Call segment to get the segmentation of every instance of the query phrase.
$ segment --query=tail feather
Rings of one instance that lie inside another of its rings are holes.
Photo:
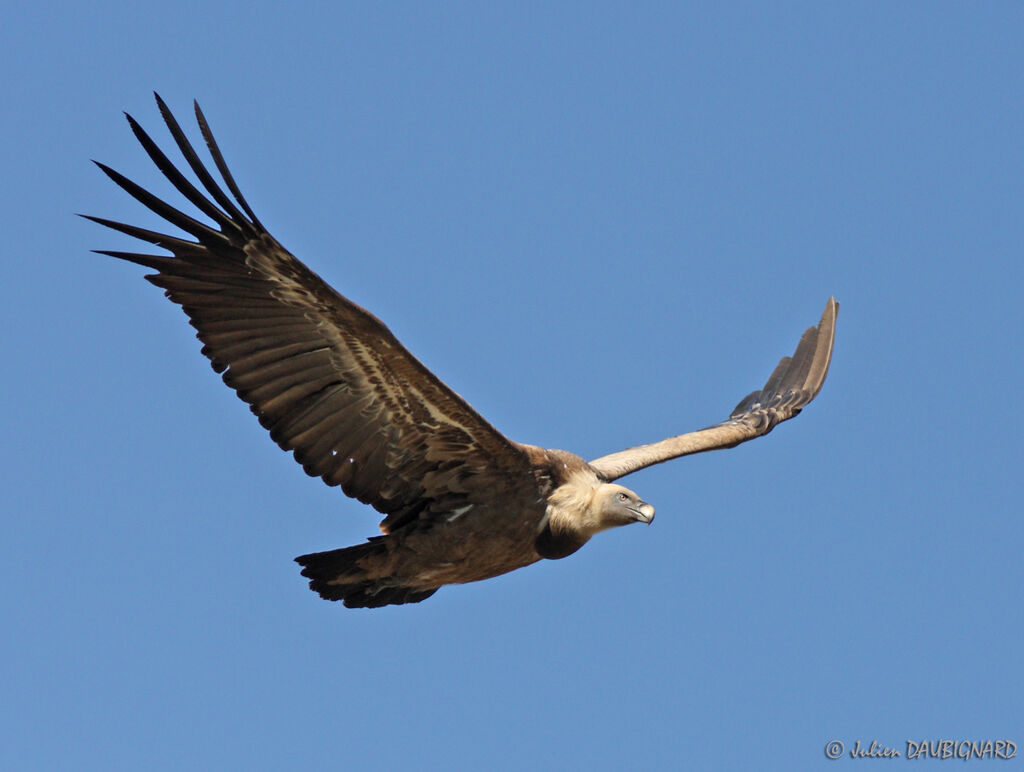
[[[371,577],[368,571],[377,557],[382,560],[387,557],[387,548],[383,541],[386,537],[373,537],[366,543],[345,548],[300,556],[294,559],[303,567],[301,574],[310,579],[309,587],[323,598],[329,600],[342,600],[345,606],[351,608],[363,607],[368,608],[419,602],[433,595],[438,588],[395,586],[387,578]]]

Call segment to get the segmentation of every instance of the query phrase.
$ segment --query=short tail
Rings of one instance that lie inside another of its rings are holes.
[[[377,559],[384,560],[387,556],[387,549],[383,541],[385,537],[373,537],[366,543],[345,548],[300,556],[294,559],[303,567],[301,574],[310,579],[309,587],[323,598],[334,601],[342,600],[345,606],[351,608],[375,608],[384,606],[419,602],[433,595],[438,588],[394,586],[387,578],[371,578],[368,570]]]

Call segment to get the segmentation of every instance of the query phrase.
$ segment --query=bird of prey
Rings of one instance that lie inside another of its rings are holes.
[[[382,512],[381,533],[355,546],[296,557],[314,592],[352,608],[421,602],[443,585],[484,580],[545,559],[559,559],[574,553],[599,531],[634,523],[651,523],[655,508],[615,480],[643,468],[689,454],[730,447],[765,434],[797,414],[819,393],[830,365],[838,303],[830,297],[818,325],[805,331],[792,357],[784,357],[762,388],[742,399],[728,419],[706,428],[586,461],[573,453],[514,442],[502,434],[415,358],[376,317],[334,290],[273,238],[244,199],[197,104],[194,113],[221,182],[208,169],[159,95],[157,105],[174,141],[202,190],[184,175],[131,116],[127,116],[132,131],[158,169],[209,223],[175,208],[107,166],[97,164],[121,189],[192,238],[182,238],[98,217],[88,219],[161,248],[171,256],[96,250],[152,269],[146,277],[185,311],[213,367],[253,412],[281,448],[291,452],[307,473]]]

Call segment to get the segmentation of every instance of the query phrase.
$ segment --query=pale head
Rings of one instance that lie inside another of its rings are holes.
[[[606,529],[638,522],[649,524],[653,521],[655,512],[653,506],[645,502],[634,492],[624,486],[613,483],[602,483],[594,491],[585,528],[592,534]]]
[[[650,523],[654,517],[654,507],[645,502],[634,492],[618,484],[600,482],[591,474],[579,474],[552,492],[548,498],[546,513],[541,523],[534,547],[541,557],[553,559],[562,558],[576,551],[595,534],[601,531],[635,522]]]

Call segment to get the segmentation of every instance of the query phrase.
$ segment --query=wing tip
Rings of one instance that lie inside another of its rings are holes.
[[[840,302],[836,300],[835,296],[830,296],[826,304],[818,325],[818,330],[821,331],[827,329],[831,331],[831,337],[834,337],[834,330],[840,306]]]
[[[813,390],[808,403],[818,394],[823,386],[831,364],[834,350],[837,319],[840,305],[835,296],[831,296],[827,302],[817,329],[817,345],[808,378]]]

